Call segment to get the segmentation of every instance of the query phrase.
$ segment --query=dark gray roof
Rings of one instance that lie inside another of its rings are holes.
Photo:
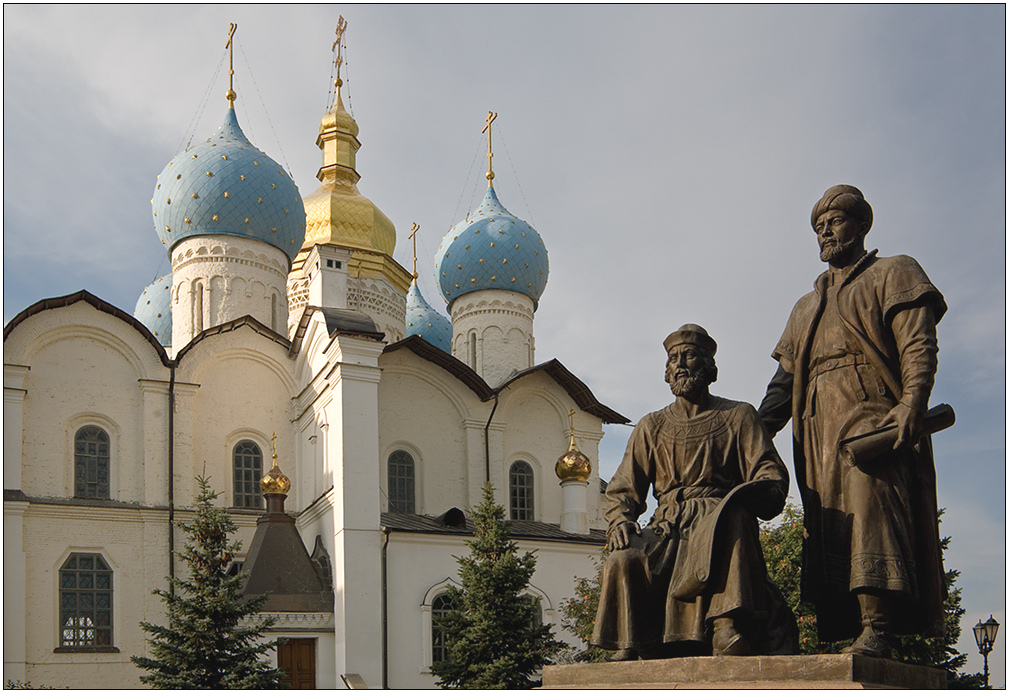
[[[573,534],[563,531],[555,524],[536,521],[512,520],[509,536],[513,539],[524,539],[542,541],[599,545],[605,544],[605,531],[592,529],[588,535]],[[473,523],[468,517],[465,523],[465,529],[444,524],[440,519],[425,515],[401,513],[381,513],[381,523],[384,528],[390,531],[411,533],[453,535],[464,537],[473,536]]]
[[[320,312],[324,317],[328,333],[332,335],[338,333],[366,337],[381,341],[384,337],[384,333],[380,331],[370,317],[359,311],[327,307],[307,306],[301,317],[290,345],[290,354],[295,354],[299,351],[311,317],[316,312]]]

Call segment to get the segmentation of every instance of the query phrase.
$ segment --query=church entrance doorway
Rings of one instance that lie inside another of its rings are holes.
[[[285,680],[288,686],[293,689],[316,689],[315,661],[316,657],[316,638],[291,638],[278,647],[278,666],[285,671]]]

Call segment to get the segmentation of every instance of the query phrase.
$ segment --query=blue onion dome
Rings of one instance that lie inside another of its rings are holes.
[[[461,295],[481,289],[498,289],[515,291],[529,296],[536,306],[546,285],[549,271],[547,251],[538,232],[526,222],[514,216],[501,205],[493,187],[489,187],[478,208],[448,232],[435,256],[436,277],[443,297],[449,305]]]
[[[172,336],[172,317],[170,307],[172,280],[173,275],[169,273],[155,281],[143,290],[137,302],[133,315],[139,321],[156,337],[161,345],[167,348],[171,346]]]
[[[420,335],[429,343],[451,354],[452,325],[449,320],[429,305],[421,293],[417,284],[413,283],[409,288],[406,298],[406,336]]]
[[[301,196],[294,182],[279,164],[251,144],[240,128],[233,108],[229,108],[223,124],[213,136],[177,155],[159,175],[152,202],[154,223],[157,234],[169,252],[183,239],[196,236],[225,234],[255,239],[281,249],[292,261],[301,247],[305,232],[305,213]]]

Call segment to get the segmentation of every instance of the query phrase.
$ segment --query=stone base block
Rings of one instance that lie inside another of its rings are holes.
[[[764,689],[946,689],[946,676],[943,670],[850,654],[831,655],[760,656],[746,657],[690,657],[656,660],[546,666],[543,672],[543,689],[598,689],[623,688],[675,689],[679,688]]]

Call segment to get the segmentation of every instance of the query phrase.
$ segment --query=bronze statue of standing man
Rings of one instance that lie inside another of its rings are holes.
[[[857,187],[842,185],[829,188],[813,208],[811,220],[827,270],[816,279],[815,290],[797,301],[773,356],[780,364],[758,412],[773,433],[792,418],[795,472],[804,507],[805,531],[801,587],[803,600],[816,604],[819,635],[825,641],[856,638],[848,652],[878,657],[890,656],[889,634],[939,635],[943,627],[943,602],[946,596],[938,531],[935,474],[930,438],[922,435],[923,420],[937,367],[936,325],[947,309],[943,298],[916,261],[907,256],[881,257],[866,251],[864,240],[872,224],[872,210]],[[863,465],[846,465],[839,453],[839,441],[890,425],[896,426],[898,441],[891,452]]]

